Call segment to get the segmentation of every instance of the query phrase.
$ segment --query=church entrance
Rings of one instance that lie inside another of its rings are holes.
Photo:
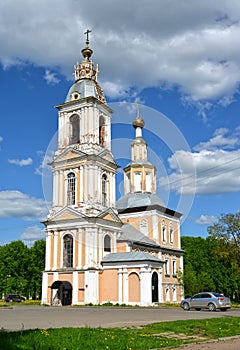
[[[152,302],[158,302],[158,276],[156,272],[155,271],[152,275]]]
[[[63,305],[61,306],[71,305],[72,303],[72,284],[67,281],[54,281],[51,287],[52,293],[52,305]]]

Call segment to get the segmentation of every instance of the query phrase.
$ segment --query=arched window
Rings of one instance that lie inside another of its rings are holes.
[[[146,192],[151,192],[152,190],[152,181],[151,174],[150,172],[146,172]]]
[[[166,242],[166,228],[165,223],[166,222],[162,221],[162,241],[165,242]]]
[[[102,176],[102,204],[103,206],[107,206],[107,176],[108,175],[104,174]]]
[[[70,124],[69,137],[69,144],[72,144],[79,143],[80,139],[79,134],[80,134],[79,125],[79,116],[77,115],[72,115],[69,120]]]
[[[135,192],[137,192],[141,191],[141,172],[134,172],[134,182]]]
[[[63,267],[73,267],[73,238],[70,234],[66,234],[63,238]]]
[[[169,226],[169,239],[170,243],[173,243],[174,241],[174,231],[173,226],[171,223]]]
[[[70,205],[74,205],[75,203],[75,174],[73,173],[69,173],[67,177],[67,204]]]
[[[99,122],[99,144],[103,146],[105,146],[105,121],[103,116],[101,116]]]
[[[104,252],[111,252],[111,239],[109,235],[105,235],[104,240]]]

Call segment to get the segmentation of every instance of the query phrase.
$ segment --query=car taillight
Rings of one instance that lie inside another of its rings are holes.
[[[225,299],[221,297],[218,298],[219,301],[223,301]]]

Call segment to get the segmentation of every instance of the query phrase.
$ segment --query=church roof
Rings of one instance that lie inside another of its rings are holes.
[[[139,251],[135,252],[131,252],[115,253],[110,253],[105,256],[102,261],[102,263],[124,262],[130,262],[145,261],[149,261],[159,263],[165,263],[164,261],[156,257],[145,252]]]
[[[66,97],[65,102],[69,102],[73,100],[74,93],[75,94],[80,94],[75,96],[80,96],[80,98],[93,97],[100,100],[105,99],[104,96],[103,92],[100,86],[95,80],[87,79],[86,78],[77,81],[71,86],[68,92]]]
[[[119,210],[131,208],[147,206],[154,205],[158,205],[162,207],[166,207],[165,206],[162,200],[155,194],[154,194],[147,192],[144,193],[140,192],[133,192],[135,193],[130,193],[121,197],[116,203],[116,208]]]
[[[149,238],[141,232],[131,225],[124,223],[121,229],[123,231],[118,239],[118,241],[129,241],[140,244],[145,245],[159,247],[159,245],[154,241]]]

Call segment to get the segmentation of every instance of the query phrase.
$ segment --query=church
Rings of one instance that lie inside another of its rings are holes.
[[[81,52],[83,56],[82,61],[74,66],[75,81],[68,91],[65,101],[57,106],[58,112],[58,146],[51,164],[53,177],[52,207],[44,223],[46,232],[46,255],[42,286],[42,304],[55,305],[93,305],[109,303],[123,305],[151,306],[160,303],[177,303],[182,299],[183,290],[178,278],[178,272],[183,272],[183,252],[180,241],[180,213],[166,207],[156,193],[156,167],[148,161],[146,142],[144,140],[144,121],[138,112],[132,123],[136,135],[131,145],[131,162],[124,167],[124,195],[116,201],[116,173],[118,166],[111,151],[111,116],[114,111],[107,105],[104,92],[98,82],[98,68],[91,59],[93,52],[89,45],[89,31],[86,31],[86,46]]]

